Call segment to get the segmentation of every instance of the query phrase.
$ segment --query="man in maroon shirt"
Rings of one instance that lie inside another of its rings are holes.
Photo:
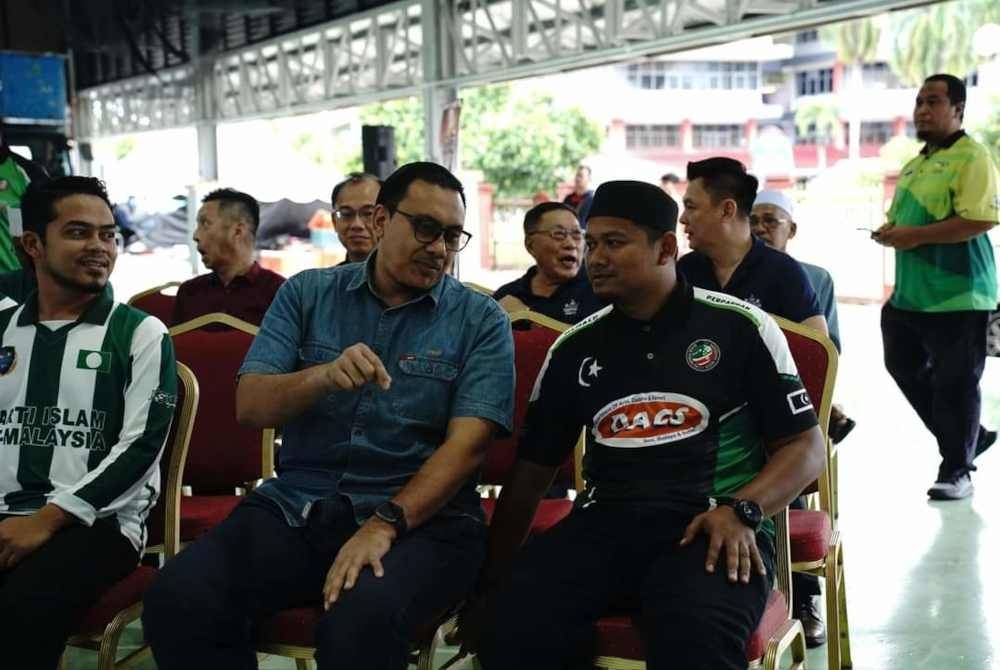
[[[184,282],[178,289],[173,320],[174,326],[205,314],[223,312],[256,325],[260,324],[278,289],[285,280],[282,276],[261,267],[254,259],[255,236],[259,222],[259,205],[251,195],[227,188],[213,191],[204,198],[198,214],[194,240],[204,263],[212,272]]]

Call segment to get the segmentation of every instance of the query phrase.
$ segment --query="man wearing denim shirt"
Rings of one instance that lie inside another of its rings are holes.
[[[403,166],[384,183],[372,221],[381,243],[365,263],[302,272],[281,287],[242,366],[235,407],[239,421],[253,426],[283,426],[278,477],[263,483],[219,526],[167,564],[145,599],[144,627],[160,669],[199,667],[256,668],[252,630],[263,617],[280,609],[323,602],[325,611],[315,631],[318,667],[404,669],[410,641],[416,629],[460,600],[470,590],[483,557],[485,532],[475,478],[494,430],[509,431],[513,404],[513,342],[506,314],[490,299],[465,288],[443,271],[470,236],[462,230],[466,205],[461,185],[445,168],[427,162]]]

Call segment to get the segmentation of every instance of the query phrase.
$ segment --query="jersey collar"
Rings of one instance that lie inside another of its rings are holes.
[[[109,282],[101,293],[97,295],[73,324],[86,323],[97,325],[103,325],[107,319],[113,307],[113,293]],[[38,293],[35,289],[25,300],[24,306],[18,319],[18,327],[37,325],[39,320]]]

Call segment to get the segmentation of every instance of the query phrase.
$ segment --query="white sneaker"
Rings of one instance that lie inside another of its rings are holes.
[[[966,474],[943,481],[935,482],[933,486],[927,491],[928,496],[934,500],[957,500],[966,498],[973,494],[974,489],[970,475]]]

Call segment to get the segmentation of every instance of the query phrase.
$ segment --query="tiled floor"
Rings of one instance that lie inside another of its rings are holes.
[[[933,480],[937,464],[936,447],[882,368],[877,308],[842,305],[841,315],[846,357],[842,360],[837,397],[859,426],[843,445],[841,465],[842,526],[845,547],[854,667],[863,670],[987,670],[1000,667],[1000,570],[997,559],[1000,547],[1000,444],[981,458],[981,471],[975,475],[976,493],[973,499],[951,503],[930,503],[924,492]],[[1000,359],[991,359],[983,381],[985,422],[992,427],[1000,426]],[[71,651],[67,668],[84,670],[96,666],[92,653]],[[809,652],[809,669],[826,669],[825,648]],[[263,669],[295,668],[292,660],[270,657],[260,663]],[[446,649],[439,654],[439,664],[451,656],[452,650]],[[142,667],[155,668],[151,661]]]

